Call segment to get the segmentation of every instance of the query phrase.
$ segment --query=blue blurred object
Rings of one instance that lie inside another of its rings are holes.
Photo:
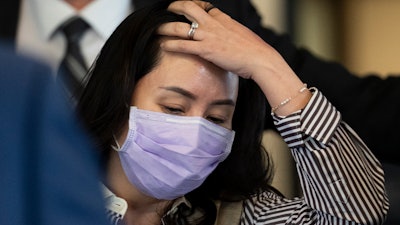
[[[63,95],[62,89],[55,81],[47,67],[31,59],[16,56],[11,49],[1,45],[0,50],[0,224],[5,225],[69,225],[108,224],[104,211],[104,205],[100,185],[100,172],[97,161],[97,155],[91,145],[87,135],[78,123],[71,106]]]

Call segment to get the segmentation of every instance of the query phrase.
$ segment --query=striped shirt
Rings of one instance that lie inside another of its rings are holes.
[[[295,161],[303,192],[303,198],[287,199],[276,196],[272,193],[266,192],[245,201],[240,224],[244,225],[257,224],[336,224],[383,224],[389,205],[384,185],[384,173],[380,163],[359,137],[346,123],[342,122],[340,114],[317,89],[311,88],[314,93],[310,101],[305,108],[286,117],[280,117],[274,116],[274,123],[283,138],[290,148]]]
[[[292,199],[286,199],[268,191],[264,192],[244,201],[240,219],[240,225],[250,225],[309,224],[328,225],[383,224],[388,210],[389,204],[384,185],[384,173],[380,163],[354,131],[345,123],[341,119],[340,114],[317,89],[311,88],[313,95],[305,108],[285,117],[274,116],[274,123],[283,138],[290,148],[295,161],[303,192],[303,196]]]

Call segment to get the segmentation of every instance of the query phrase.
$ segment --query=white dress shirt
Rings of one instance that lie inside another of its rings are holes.
[[[49,64],[56,71],[65,53],[66,41],[63,34],[58,29],[65,21],[74,16],[79,16],[85,20],[91,27],[83,36],[80,44],[85,62],[88,68],[92,64],[104,43],[118,25],[132,12],[133,8],[130,0],[95,0],[81,10],[77,11],[63,0],[22,0],[20,16],[17,33],[17,52],[35,57]]]

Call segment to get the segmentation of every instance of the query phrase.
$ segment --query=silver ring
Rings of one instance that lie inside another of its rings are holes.
[[[189,30],[187,35],[190,40],[193,40],[194,35],[195,31],[198,27],[199,26],[197,22],[192,22],[190,29],[191,30]]]

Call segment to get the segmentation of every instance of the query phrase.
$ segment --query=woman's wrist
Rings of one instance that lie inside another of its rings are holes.
[[[311,97],[311,93],[306,86],[297,76],[291,69],[288,65],[281,65],[275,64],[273,68],[265,68],[257,70],[258,72],[253,74],[252,78],[259,86],[264,93],[272,109],[271,113],[276,114],[281,116],[285,116],[304,108],[307,104]]]
[[[311,93],[306,86],[301,88],[295,96],[291,96],[285,99],[279,104],[271,107],[271,115],[286,116],[292,114],[292,113],[302,109],[306,106],[311,98],[312,94]]]

